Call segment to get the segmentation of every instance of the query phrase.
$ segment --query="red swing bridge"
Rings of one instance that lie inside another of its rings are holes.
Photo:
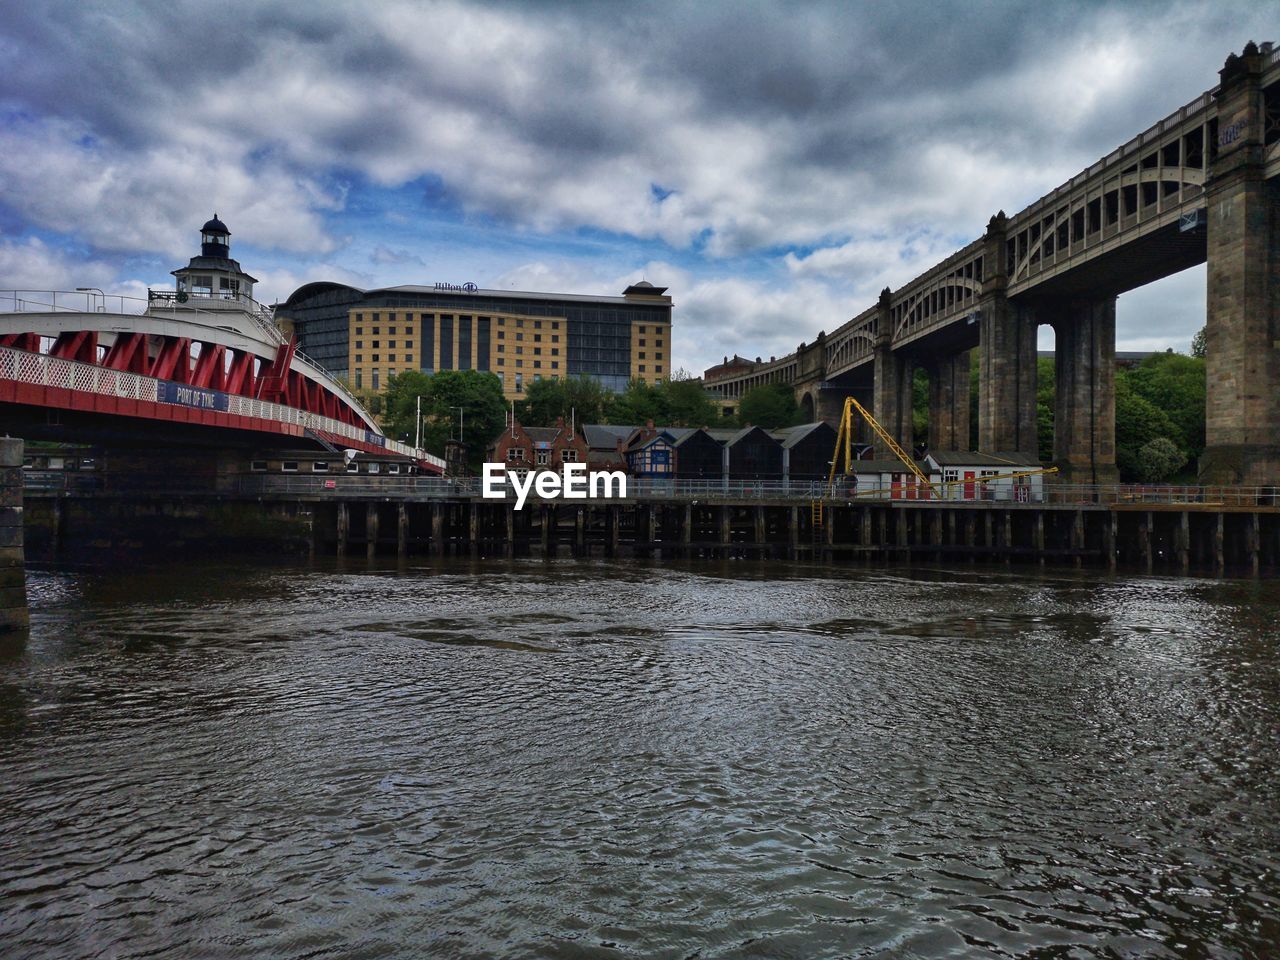
[[[251,299],[253,280],[228,256],[227,229],[216,216],[202,228],[203,254],[175,273],[177,288],[134,299],[84,287],[75,291],[0,291],[0,430],[29,439],[162,446],[347,451],[409,460],[423,473],[444,473],[444,462],[420,449],[392,440],[340,381],[297,350],[296,341],[276,327],[269,308]]]

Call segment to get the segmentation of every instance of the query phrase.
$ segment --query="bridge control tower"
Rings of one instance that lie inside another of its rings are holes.
[[[187,266],[173,271],[177,292],[191,297],[212,298],[235,301],[252,301],[253,289],[256,279],[245,272],[237,261],[230,257],[229,230],[216,213],[201,228],[201,254],[190,259]]]

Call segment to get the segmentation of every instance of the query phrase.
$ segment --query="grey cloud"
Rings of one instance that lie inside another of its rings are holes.
[[[396,186],[429,175],[465,210],[532,230],[595,228],[688,246],[704,236],[709,257],[801,246],[776,283],[806,284],[793,301],[771,306],[768,287],[729,291],[742,323],[724,326],[695,280],[686,299],[689,321],[722,337],[759,336],[775,353],[866,306],[855,301],[837,310],[834,289],[855,294],[977,234],[997,207],[1015,211],[1211,85],[1224,55],[1274,28],[1274,7],[1250,3],[793,3],[527,4],[454,2],[262,4],[248,0],[99,5],[53,0],[9,6],[0,29],[0,109],[20,116],[8,126],[10,165],[0,156],[0,200],[35,226],[81,236],[106,249],[176,250],[187,245],[192,197],[209,176],[247,212],[235,225],[254,241],[319,254],[338,244],[322,229],[323,213],[342,208],[341,193],[325,186],[336,169]],[[650,192],[654,182],[676,193],[659,203]]]
[[[1081,167],[1177,103],[1155,109],[1135,88],[1199,92],[1228,45],[1200,52],[1208,35],[1227,36],[1259,16],[1241,5],[1234,20],[1168,5],[893,4],[669,4],[638,9],[613,5],[558,6],[349,4],[271,5],[232,2],[220,5],[215,25],[205,7],[191,3],[101,10],[77,2],[20,6],[7,26],[5,99],[38,113],[74,119],[119,148],[145,149],[180,131],[188,138],[206,124],[224,142],[267,143],[304,178],[316,168],[348,163],[390,183],[438,171],[471,208],[543,229],[586,225],[683,242],[709,228],[718,236],[711,249],[728,254],[775,243],[807,243],[933,219],[940,230],[977,230],[985,214],[965,209],[946,215],[955,184],[920,175],[922,149],[948,143],[961,153],[1011,155],[1032,169]],[[1136,66],[1073,118],[1054,108],[1089,80],[1087,55],[1111,42],[1126,49]],[[651,181],[682,191],[684,224],[663,223],[646,192]],[[822,201],[864,178],[898,204]],[[1035,197],[1022,188],[1001,204],[1013,208]],[[710,168],[726,163],[730,182],[717,182]],[[603,200],[587,196],[594,187],[613,195]]]
[[[377,265],[409,265],[426,266],[425,261],[420,257],[406,250],[392,250],[382,245],[377,245],[370,258]]]

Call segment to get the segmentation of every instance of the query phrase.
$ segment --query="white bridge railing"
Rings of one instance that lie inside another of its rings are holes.
[[[341,421],[280,404],[186,385],[71,360],[0,347],[0,379],[41,386],[54,387],[104,396],[169,404],[179,408],[228,413],[249,418],[296,426],[316,432],[380,447],[387,451],[429,463],[443,470],[444,461],[423,451]],[[179,393],[189,402],[175,402],[169,399],[170,393]]]

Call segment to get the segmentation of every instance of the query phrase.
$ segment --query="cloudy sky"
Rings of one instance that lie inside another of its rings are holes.
[[[271,302],[311,279],[337,279],[361,287],[441,281],[528,290],[612,295],[641,278],[669,287],[676,304],[675,364],[697,372],[726,354],[779,355],[863,310],[884,285],[897,286],[978,235],[997,208],[1012,213],[1214,84],[1225,56],[1250,40],[1280,40],[1280,3],[913,3],[717,3],[236,2],[6,2],[0,24],[0,288],[141,290],[172,284],[168,272],[194,253],[199,225],[216,210],[232,230],[233,254],[260,280],[259,298]],[[1119,349],[1184,348],[1203,321],[1204,269],[1198,268],[1120,298]]]

